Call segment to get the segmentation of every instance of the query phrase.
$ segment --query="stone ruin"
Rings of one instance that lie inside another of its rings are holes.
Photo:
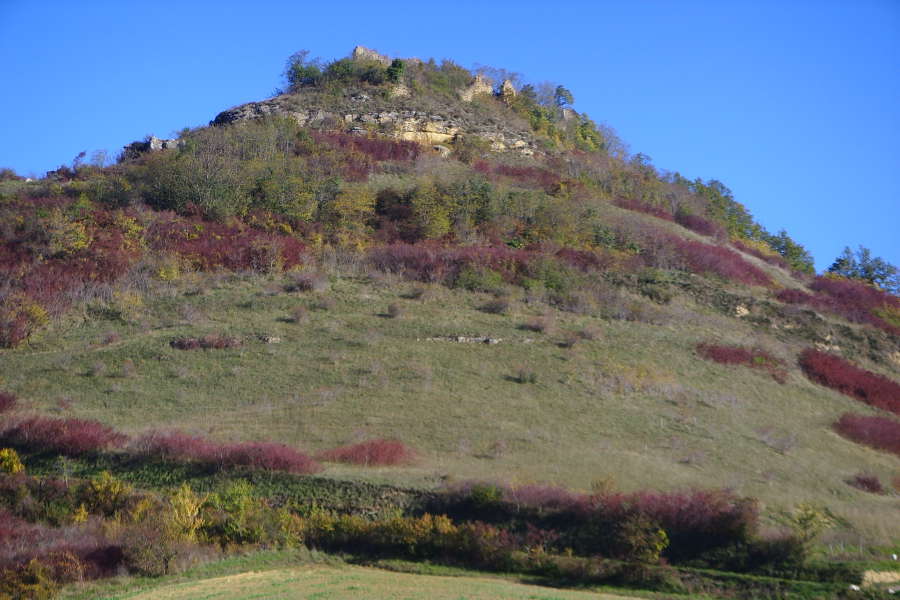
[[[479,73],[468,86],[459,92],[460,99],[464,102],[472,102],[475,96],[482,94],[487,94],[491,95],[494,93],[493,86],[493,81],[489,78]]]
[[[385,66],[389,66],[392,62],[390,58],[373,50],[360,45],[358,45],[352,50],[350,58],[355,61],[358,60],[368,60],[377,62]]]

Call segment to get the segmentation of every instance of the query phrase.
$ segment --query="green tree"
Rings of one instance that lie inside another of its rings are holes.
[[[322,67],[320,58],[309,60],[309,50],[304,49],[294,53],[287,59],[284,76],[288,83],[288,90],[292,93],[305,86],[315,85],[321,79],[322,73]]]
[[[812,255],[800,244],[795,242],[783,228],[775,236],[764,232],[762,238],[768,245],[782,256],[793,268],[805,273],[811,274],[814,273],[814,264]]]
[[[394,59],[391,64],[387,69],[386,74],[387,80],[393,83],[398,83],[402,78],[405,68],[405,64],[403,60],[399,59]]]
[[[557,106],[561,107],[567,107],[574,104],[574,98],[572,93],[568,89],[561,85],[557,85],[554,95],[554,99]]]
[[[829,268],[828,272],[850,278],[863,280],[894,294],[900,293],[900,272],[897,267],[879,257],[873,257],[870,249],[860,245],[855,253],[849,246],[844,248],[842,254],[838,256]]]

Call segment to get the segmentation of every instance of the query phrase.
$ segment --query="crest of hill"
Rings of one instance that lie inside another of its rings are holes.
[[[364,46],[355,46],[349,58],[333,62],[327,70],[359,71],[363,77],[344,77],[340,89],[330,81],[313,85],[301,85],[267,100],[239,105],[219,113],[209,124],[222,125],[275,115],[292,118],[299,125],[363,135],[376,132],[396,139],[414,141],[427,146],[444,145],[466,136],[474,136],[487,141],[491,150],[530,156],[539,150],[540,144],[527,122],[519,116],[491,101],[495,96],[508,104],[517,92],[509,78],[497,85],[485,74],[472,74],[447,60],[441,65],[416,59],[392,59]],[[389,70],[392,65],[402,65],[402,74],[390,80],[382,80],[378,68]]]

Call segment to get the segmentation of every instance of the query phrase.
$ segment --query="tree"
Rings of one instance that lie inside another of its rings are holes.
[[[561,85],[558,85],[555,91],[554,98],[556,105],[561,108],[570,106],[574,104],[574,98],[572,94],[568,89]]]
[[[763,233],[762,238],[770,247],[781,255],[793,268],[805,273],[814,274],[814,263],[812,255],[800,244],[795,242],[783,228],[775,235]],[[756,239],[752,237],[748,239]]]
[[[880,257],[873,257],[870,249],[860,245],[855,253],[849,246],[844,248],[843,252],[839,255],[828,269],[828,272],[850,278],[863,280],[894,294],[900,294],[900,270]]]
[[[322,66],[320,58],[309,60],[309,50],[301,50],[291,55],[287,60],[285,69],[284,76],[288,83],[288,90],[293,93],[302,87],[316,84],[321,77],[322,73]]]
[[[403,60],[399,59],[394,59],[391,64],[387,69],[386,76],[389,81],[393,83],[399,83],[405,70],[405,64]]]

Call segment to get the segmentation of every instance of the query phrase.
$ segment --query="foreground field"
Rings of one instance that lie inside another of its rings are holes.
[[[474,577],[446,577],[397,573],[359,567],[330,567],[314,566],[263,572],[251,572],[188,583],[171,585],[134,595],[110,596],[108,600],[194,600],[214,598],[224,600],[248,600],[252,598],[264,598],[286,600],[316,599],[321,600],[337,599],[396,600],[400,599],[459,600],[494,600],[498,599],[523,600],[577,600],[581,599],[616,600],[626,596],[558,590],[495,579]]]

